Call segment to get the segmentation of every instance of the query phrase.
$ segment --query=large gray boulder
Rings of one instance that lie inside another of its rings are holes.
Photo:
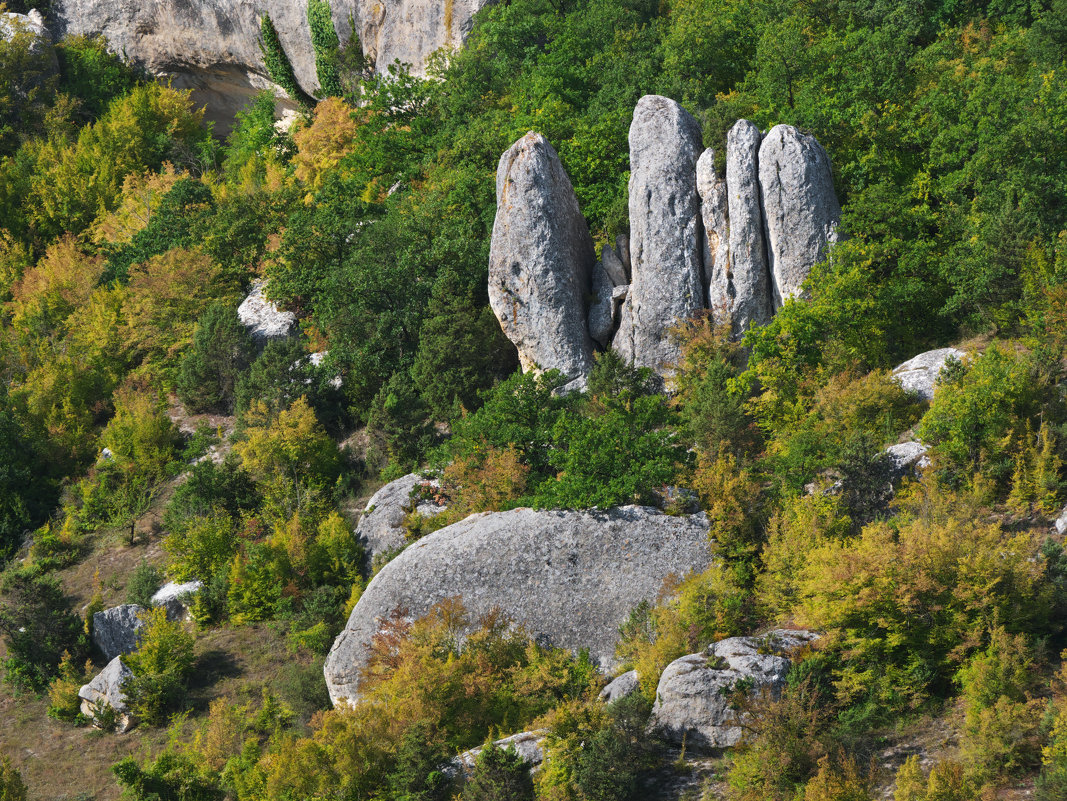
[[[613,665],[619,626],[639,602],[655,600],[668,576],[683,577],[691,571],[703,571],[711,562],[706,516],[670,516],[652,508],[631,506],[601,511],[539,511],[526,508],[474,515],[418,540],[387,564],[368,585],[328,656],[324,672],[333,703],[358,696],[359,675],[370,654],[370,645],[383,620],[399,608],[417,619],[445,599],[460,597],[474,621],[496,608],[539,640],[576,651],[588,647],[592,659],[604,667]]]
[[[544,729],[517,733],[494,741],[495,746],[502,749],[513,748],[523,762],[530,767],[531,771],[540,766],[544,759],[544,751],[543,744],[547,733]],[[453,759],[452,763],[453,773],[461,770],[468,775],[472,774],[475,768],[478,756],[484,749],[484,745],[465,751]]]
[[[384,485],[369,500],[357,524],[356,535],[370,560],[374,555],[402,548],[407,544],[406,533],[403,523],[408,514],[413,511],[425,517],[433,516],[445,510],[447,506],[428,500],[414,501],[411,496],[413,490],[421,485],[433,488],[440,487],[436,479],[426,479],[413,472]]]
[[[734,335],[738,337],[754,325],[762,325],[769,321],[772,313],[771,291],[765,243],[759,179],[759,150],[762,137],[756,125],[747,120],[740,120],[728,131],[726,153],[727,214],[729,226],[730,289],[733,300],[732,313]]]
[[[904,389],[915,394],[923,401],[932,401],[935,391],[938,378],[949,359],[962,361],[967,354],[963,351],[950,347],[923,352],[897,366],[892,372],[891,379]]]
[[[605,703],[609,704],[627,697],[638,691],[640,686],[637,670],[630,670],[618,676],[602,689],[598,697]]]
[[[592,367],[592,345],[586,324],[586,307],[595,259],[593,243],[570,181],[550,143],[540,134],[530,132],[513,144],[500,159],[496,177],[497,210],[492,233],[489,272],[489,302],[504,332],[517,347],[523,371],[557,369],[571,379],[587,374]]]
[[[759,178],[767,241],[767,252],[775,308],[780,307],[786,299],[799,293],[813,265],[827,258],[829,245],[837,241],[837,228],[840,222],[841,210],[834,190],[829,156],[813,136],[801,134],[794,126],[778,125],[771,129],[763,139],[759,152]]]
[[[237,312],[239,320],[246,328],[253,339],[261,343],[274,339],[281,339],[289,336],[296,328],[296,316],[291,312],[283,311],[273,302],[267,299],[265,294],[266,279],[255,280],[249,293],[239,306]]]
[[[701,128],[695,119],[676,102],[662,96],[646,95],[637,104],[629,131],[630,164],[629,199],[631,283],[613,346],[625,360],[639,366],[652,367],[665,376],[667,366],[676,362],[680,351],[669,335],[669,329],[704,308],[703,269],[703,225],[696,181],[696,164],[703,150]]]
[[[124,604],[94,614],[92,624],[92,639],[106,659],[111,662],[115,657],[138,650],[140,642],[141,632],[145,625],[139,615],[147,609],[137,604]]]
[[[750,694],[757,697],[765,693],[777,698],[784,686],[791,663],[789,652],[818,638],[813,632],[792,630],[775,630],[759,637],[734,637],[712,644],[703,652],[682,657],[669,664],[662,674],[657,689],[656,699],[648,726],[649,730],[669,741],[699,751],[713,751],[736,745],[743,737],[742,721],[731,707],[730,693],[734,689],[748,685]]]
[[[95,725],[99,725],[104,717],[105,710],[113,710],[115,724],[118,731],[124,732],[130,728],[134,722],[129,709],[124,689],[126,683],[133,675],[131,670],[122,662],[121,657],[117,656],[110,660],[106,667],[88,683],[81,687],[78,694],[82,700],[81,713],[93,719]]]

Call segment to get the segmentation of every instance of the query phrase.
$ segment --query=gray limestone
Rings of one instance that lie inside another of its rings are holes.
[[[139,646],[141,631],[145,625],[139,616],[146,608],[136,604],[125,604],[93,614],[92,639],[106,659],[109,661],[120,655],[126,654],[136,650]]]
[[[600,699],[609,704],[631,695],[638,690],[640,686],[638,675],[636,670],[631,670],[622,674],[614,679],[602,689],[599,695]]]
[[[364,548],[368,559],[372,559],[374,555],[402,548],[407,544],[406,533],[403,524],[405,517],[414,509],[418,514],[429,517],[443,511],[448,507],[429,501],[423,501],[416,504],[411,497],[412,490],[419,485],[427,485],[436,489],[440,485],[436,480],[423,478],[417,474],[411,473],[384,485],[371,497],[361,515],[356,530],[356,536]]]
[[[505,334],[516,345],[523,371],[556,369],[572,379],[587,374],[592,367],[592,345],[586,323],[586,307],[595,261],[594,246],[571,184],[554,149],[542,135],[530,132],[513,144],[500,159],[496,178],[497,210],[492,233],[489,272],[489,295],[491,306]]]
[[[125,683],[133,676],[131,669],[122,662],[121,657],[117,656],[110,660],[107,666],[87,684],[81,687],[78,694],[82,700],[81,713],[98,722],[103,710],[109,707],[114,710],[117,730],[123,733],[133,725],[124,690]]]
[[[459,595],[474,621],[495,608],[524,628],[530,637],[575,651],[588,647],[592,659],[610,670],[620,626],[640,601],[655,601],[667,578],[705,570],[711,562],[706,516],[671,516],[647,507],[629,506],[602,511],[540,511],[524,508],[504,512],[478,514],[433,533],[407,547],[378,573],[367,587],[328,656],[324,672],[333,703],[358,696],[359,675],[369,656],[369,647],[383,620],[400,607],[414,618],[427,614],[439,602]]]
[[[261,343],[274,339],[285,338],[292,333],[296,325],[296,318],[293,313],[280,310],[275,303],[267,299],[265,295],[266,281],[261,279],[254,282],[249,293],[239,306],[237,312],[240,321],[248,330],[253,339]]]
[[[543,743],[547,733],[544,729],[517,733],[494,741],[494,745],[503,749],[513,748],[524,762],[533,770],[543,762],[544,758]],[[460,754],[453,760],[453,768],[457,770],[462,769],[465,774],[471,774],[474,770],[478,756],[485,746],[471,749]]]
[[[761,135],[757,127],[748,120],[740,120],[728,131],[726,155],[727,213],[729,225],[730,283],[733,297],[732,318],[735,335],[743,334],[750,326],[767,324],[772,313],[770,280],[764,238],[764,229],[759,180],[759,152]]]
[[[630,163],[629,198],[631,285],[613,346],[627,362],[653,368],[665,375],[678,357],[678,348],[669,335],[670,329],[704,308],[703,267],[703,226],[696,183],[696,164],[703,149],[701,129],[696,120],[675,101],[657,95],[646,95],[637,102],[629,132]]]
[[[921,400],[929,401],[933,399],[938,378],[949,358],[962,361],[967,354],[963,351],[951,347],[933,350],[921,353],[894,368],[891,378],[904,389],[917,395]]]
[[[167,618],[172,621],[182,621],[190,619],[189,604],[194,596],[203,588],[203,582],[196,580],[182,583],[169,582],[161,587],[151,598],[151,602],[154,607],[163,607],[166,611]]]
[[[704,279],[707,290],[707,306],[716,322],[722,322],[732,318],[734,298],[736,294],[731,275],[729,241],[728,200],[726,181],[717,174],[714,165],[715,150],[709,148],[702,153],[697,164],[697,186],[701,201],[701,211],[704,228]]]
[[[829,157],[814,137],[800,133],[794,126],[778,125],[771,129],[763,139],[759,152],[759,177],[774,305],[779,308],[786,299],[799,293],[813,266],[827,258],[829,246],[836,242],[841,210],[834,190]]]
[[[743,732],[737,712],[731,708],[730,693],[739,682],[747,683],[753,696],[765,693],[777,698],[784,686],[791,665],[790,652],[816,639],[818,635],[806,631],[776,630],[759,637],[734,637],[712,644],[704,651],[679,658],[666,667],[657,686],[656,699],[648,726],[649,730],[669,741],[697,751],[714,751],[736,745],[741,739]]]
[[[609,347],[617,318],[616,305],[613,299],[614,287],[610,278],[602,263],[597,263],[593,275],[592,300],[589,310],[588,322],[590,335],[594,341],[603,347]]]

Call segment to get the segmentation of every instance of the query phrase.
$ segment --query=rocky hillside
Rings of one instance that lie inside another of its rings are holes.
[[[17,1],[0,14],[0,799],[491,801],[956,801],[1067,798],[1067,243],[1067,10],[1062,3],[827,2],[814,6],[755,0],[519,0],[475,6],[399,4],[129,5],[57,0],[39,14]]]

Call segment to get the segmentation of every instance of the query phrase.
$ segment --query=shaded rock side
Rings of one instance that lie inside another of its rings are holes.
[[[130,728],[134,722],[130,714],[124,689],[125,684],[133,675],[131,670],[122,662],[121,657],[115,656],[101,672],[88,683],[80,688],[78,695],[82,700],[80,712],[96,721],[104,710],[109,707],[114,710],[116,716],[115,720],[118,731],[124,732]]]
[[[791,663],[788,652],[816,639],[818,635],[806,631],[776,630],[759,637],[733,637],[713,644],[702,652],[682,657],[669,664],[661,676],[648,729],[670,742],[700,751],[712,751],[737,745],[742,736],[741,721],[731,706],[729,694],[739,681],[749,684],[751,694],[755,696],[766,692],[777,698],[784,686]]]
[[[146,608],[136,604],[125,604],[93,614],[92,639],[106,659],[111,662],[115,657],[135,651],[139,647],[141,632],[145,625],[139,616]]]
[[[738,337],[754,325],[763,325],[769,321],[772,314],[770,278],[764,239],[764,227],[759,184],[759,150],[762,137],[756,125],[747,120],[740,120],[728,131],[726,153],[727,214],[729,229],[730,285],[732,289],[733,304],[731,309],[734,335]]]
[[[637,104],[629,131],[630,164],[629,199],[631,284],[613,346],[626,361],[665,373],[665,367],[677,361],[679,351],[667,331],[704,307],[703,268],[703,225],[696,183],[696,164],[703,150],[700,126],[695,119],[676,102],[658,95],[646,95]]]
[[[802,134],[794,126],[778,125],[771,129],[763,139],[759,151],[759,179],[766,234],[767,258],[770,269],[774,307],[779,308],[787,298],[799,293],[813,265],[826,259],[829,245],[836,242],[841,210],[833,185],[830,158],[814,137]]]
[[[489,272],[489,302],[505,334],[516,345],[523,371],[556,369],[572,379],[587,374],[592,367],[592,344],[587,328],[586,298],[590,292],[595,255],[593,243],[570,181],[551,145],[542,135],[530,132],[513,144],[500,159],[496,178],[497,210],[492,233]]]
[[[576,651],[587,646],[592,659],[604,666],[612,665],[619,624],[625,621],[631,609],[643,600],[654,601],[667,577],[705,570],[711,561],[706,516],[670,516],[651,508],[630,506],[599,512],[515,510],[474,515],[417,541],[388,563],[369,584],[327,657],[324,672],[333,703],[358,696],[359,675],[382,621],[399,607],[416,619],[447,598],[461,597],[473,621],[495,608],[524,627],[531,637]]]
[[[639,689],[639,679],[636,670],[631,670],[618,676],[602,689],[599,694],[599,698],[606,703],[609,704],[631,695]]]
[[[405,518],[413,509],[423,516],[431,516],[445,510],[446,506],[428,501],[423,501],[416,504],[411,497],[412,490],[418,485],[423,484],[434,488],[440,486],[436,480],[424,479],[417,474],[411,473],[384,485],[369,500],[357,524],[356,537],[364,547],[368,560],[377,554],[402,548],[407,544],[406,533],[403,524]]]
[[[933,399],[938,378],[949,359],[963,360],[966,355],[964,351],[949,347],[923,352],[897,366],[891,374],[891,379],[904,389],[917,395],[921,400],[929,401]]]

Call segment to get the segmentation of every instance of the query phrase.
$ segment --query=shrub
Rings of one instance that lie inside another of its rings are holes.
[[[873,801],[874,797],[871,791],[871,778],[861,774],[854,760],[846,757],[839,766],[832,764],[827,756],[820,760],[817,774],[804,786],[803,801]]]
[[[261,19],[260,30],[261,35],[260,46],[265,66],[272,81],[283,88],[291,99],[305,105],[311,105],[311,100],[300,87],[296,80],[291,63],[280,42],[276,29],[269,15],[265,14]]]
[[[109,51],[104,36],[66,36],[56,46],[60,75],[60,89],[78,100],[80,117],[90,120],[97,119],[107,108],[110,102],[131,89],[136,81],[135,69],[123,60],[120,55]]]
[[[9,758],[5,756],[0,759],[0,801],[27,801],[28,795],[27,789],[18,770],[11,764]]]
[[[330,0],[308,0],[307,14],[315,60],[317,76],[320,86],[320,97],[339,97],[343,95],[339,71],[339,56],[340,44],[333,24]]]
[[[426,721],[416,721],[404,732],[399,745],[395,767],[386,780],[393,798],[415,801],[445,801],[451,797],[451,780],[443,769],[450,758],[449,752],[443,748]]]
[[[535,801],[534,789],[529,767],[513,747],[501,748],[489,742],[478,755],[473,772],[463,789],[461,796],[462,801]]]
[[[192,518],[165,536],[163,546],[170,557],[168,571],[176,580],[185,581],[196,579],[204,581],[224,570],[238,549],[238,525],[234,519],[220,511],[201,517]]]
[[[79,696],[80,688],[89,681],[91,664],[87,662],[84,668],[78,670],[69,653],[65,653],[59,665],[58,673],[52,680],[48,688],[48,696],[49,702],[47,710],[48,716],[61,721],[79,724],[88,722],[81,710],[82,700]]]
[[[973,801],[978,795],[977,788],[966,778],[964,768],[960,763],[944,760],[937,762],[932,768],[928,777],[924,777],[918,756],[912,756],[907,759],[896,774],[894,801]]]
[[[185,684],[194,662],[192,635],[185,631],[180,622],[167,620],[165,609],[157,608],[141,613],[145,623],[139,648],[127,657],[126,662],[133,674],[124,688],[131,711],[146,723],[152,725],[162,723],[165,713],[179,702],[184,694]]]
[[[220,465],[209,459],[198,462],[190,468],[185,479],[176,489],[164,513],[164,528],[174,532],[192,518],[210,516],[217,508],[231,516],[238,516],[244,513],[254,511],[261,501],[254,481],[238,464],[236,456],[229,455]]]
[[[0,630],[7,640],[7,659],[4,665],[8,680],[20,688],[41,692],[56,673],[65,653],[77,662],[87,654],[87,645],[82,622],[71,609],[57,579],[53,576],[39,574],[31,568],[24,568],[7,574],[0,585]]]
[[[174,746],[169,746],[154,759],[146,759],[142,766],[132,757],[126,757],[111,767],[112,771],[124,789],[124,794],[136,801],[219,801],[225,796],[217,775],[208,770],[205,765],[192,754],[178,751]]]
[[[252,361],[254,344],[232,308],[216,302],[200,317],[193,335],[192,346],[182,361],[176,384],[178,395],[192,412],[214,411],[227,412],[233,407],[236,383],[240,374]]]
[[[163,581],[163,574],[157,566],[148,562],[142,561],[134,570],[127,583],[126,590],[126,603],[148,607],[152,605],[151,599],[162,585]]]

